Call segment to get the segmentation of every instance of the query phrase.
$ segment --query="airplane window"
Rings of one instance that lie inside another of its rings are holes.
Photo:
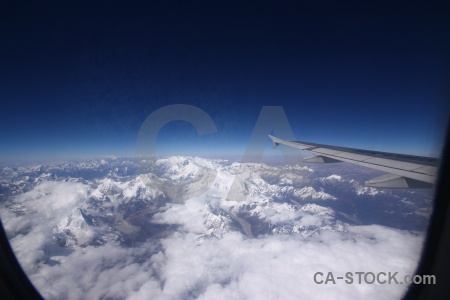
[[[112,3],[37,3],[26,6],[8,5],[1,20],[0,77],[0,219],[14,254],[31,283],[47,299],[401,299],[412,284],[433,284],[440,279],[433,274],[416,275],[434,207],[434,197],[448,119],[448,103],[444,101],[449,48],[447,8],[438,4],[348,3],[257,3],[164,1],[140,6]]]

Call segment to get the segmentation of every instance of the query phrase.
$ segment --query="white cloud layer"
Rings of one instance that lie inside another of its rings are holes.
[[[215,204],[218,208],[235,205],[237,203],[222,203],[216,199],[225,186],[215,182],[212,190],[201,196],[182,203],[168,205],[167,210],[154,215],[152,221],[161,224],[176,224],[180,226],[178,232],[158,240],[150,240],[130,246],[123,246],[118,243],[111,243],[95,246],[87,244],[98,232],[84,222],[77,207],[91,195],[99,192],[85,184],[73,182],[44,182],[30,191],[15,197],[15,209],[2,209],[1,216],[12,245],[22,265],[32,281],[45,298],[50,299],[391,299],[400,298],[406,289],[406,285],[384,284],[346,284],[342,279],[334,284],[316,284],[313,279],[315,272],[332,272],[336,276],[345,276],[345,272],[398,272],[400,279],[405,275],[414,273],[423,244],[423,234],[389,228],[377,225],[363,226],[347,225],[340,230],[328,226],[333,210],[314,204],[306,204],[298,208],[290,204],[271,202],[264,198],[264,206],[257,206],[251,211],[263,215],[265,219],[275,224],[292,221],[299,226],[329,228],[304,237],[300,234],[283,234],[261,235],[256,238],[248,238],[238,231],[228,231],[225,217],[208,218],[208,205]],[[85,242],[60,248],[54,241],[55,230],[62,222],[71,222],[76,228],[78,240]],[[224,230],[220,235],[212,235],[211,222]],[[327,179],[334,181],[342,180],[334,175]],[[253,198],[249,197],[245,205],[252,205]],[[256,178],[256,188],[263,184]],[[216,179],[221,180],[222,172]],[[26,213],[15,215],[22,210]],[[231,185],[231,178],[226,185]]]

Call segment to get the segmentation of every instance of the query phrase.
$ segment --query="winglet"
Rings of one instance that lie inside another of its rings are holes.
[[[271,135],[268,135],[268,136],[272,141],[272,148],[276,148],[280,143],[275,141],[277,140],[277,138]]]

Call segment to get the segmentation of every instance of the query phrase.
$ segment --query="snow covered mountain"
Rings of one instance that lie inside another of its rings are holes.
[[[12,245],[22,265],[40,291],[48,298],[83,298],[76,293],[63,294],[68,291],[57,286],[49,287],[44,278],[58,276],[83,279],[81,274],[88,272],[75,266],[75,259],[87,263],[91,254],[111,263],[110,267],[102,265],[95,271],[86,266],[96,276],[104,276],[118,265],[120,274],[126,271],[126,265],[117,261],[120,253],[129,255],[136,273],[147,271],[147,281],[137,278],[127,289],[126,294],[107,294],[105,287],[81,283],[81,289],[95,298],[125,298],[137,295],[170,296],[174,298],[189,298],[206,297],[219,283],[222,289],[232,289],[241,293],[243,289],[235,289],[232,282],[256,266],[249,265],[247,270],[236,266],[221,278],[204,277],[206,273],[200,272],[197,279],[191,278],[192,285],[179,286],[180,282],[167,285],[183,274],[172,273],[171,254],[175,262],[181,259],[176,249],[185,247],[184,251],[197,258],[198,249],[204,251],[197,266],[203,270],[218,267],[203,260],[208,259],[215,261],[213,248],[224,251],[239,261],[251,253],[256,256],[264,254],[252,252],[253,247],[276,244],[283,240],[285,244],[302,248],[307,240],[311,245],[327,236],[337,243],[344,243],[350,237],[363,236],[363,247],[366,243],[365,236],[393,235],[406,242],[419,244],[431,210],[431,191],[379,190],[362,186],[366,176],[371,177],[373,173],[358,174],[358,168],[342,163],[337,171],[328,166],[274,165],[242,163],[178,156],[165,158],[141,160],[114,158],[56,165],[3,168],[0,173],[0,215]],[[410,269],[414,269],[414,261],[421,250],[417,245],[404,259],[409,261]],[[231,252],[230,244],[244,248],[247,252]],[[72,275],[61,275],[68,268],[75,268]],[[281,257],[293,253],[273,250]],[[306,292],[295,289],[292,295],[298,296]],[[380,247],[393,246],[380,239]],[[201,248],[192,249],[187,240]],[[69,284],[71,292],[78,287]],[[282,258],[281,265],[288,263]]]

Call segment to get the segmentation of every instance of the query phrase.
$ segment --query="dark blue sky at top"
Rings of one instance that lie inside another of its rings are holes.
[[[0,154],[2,163],[16,161],[58,160],[106,155],[134,155],[138,130],[147,116],[162,106],[179,103],[195,105],[209,114],[217,124],[218,132],[212,135],[199,137],[192,126],[180,121],[167,124],[159,134],[157,150],[162,155],[182,154],[204,156],[221,156],[242,154],[248,142],[262,106],[283,106],[296,138],[312,142],[429,156],[439,155],[448,115],[449,11],[447,3],[418,4],[408,2],[359,1],[347,4],[319,1],[282,2],[180,1],[165,1],[161,4],[131,4],[127,2],[104,1],[96,4],[67,1],[52,1],[20,6],[6,5],[1,9],[0,46]]]

